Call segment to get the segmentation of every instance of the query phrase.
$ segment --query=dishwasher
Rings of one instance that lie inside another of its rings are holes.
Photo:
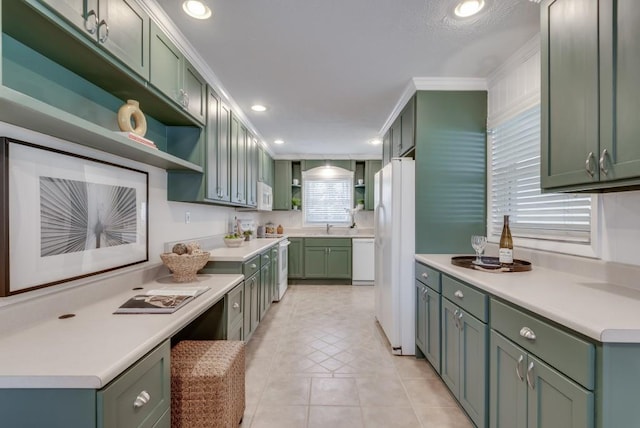
[[[373,285],[374,281],[374,238],[352,238],[352,285]]]

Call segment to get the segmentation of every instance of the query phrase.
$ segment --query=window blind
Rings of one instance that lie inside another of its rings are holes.
[[[304,174],[303,181],[303,202],[304,222],[311,225],[315,224],[322,225],[329,223],[351,225],[351,216],[350,211],[352,207],[353,197],[353,180],[352,173],[341,174],[334,171],[334,175],[330,177],[324,177],[319,174]]]
[[[491,184],[490,191],[492,206],[490,214],[490,233],[492,237],[499,238],[502,228],[504,214],[510,215],[510,229],[514,237],[521,237],[559,241],[590,243],[591,217],[591,196],[581,194],[549,193],[542,194],[540,188],[540,104],[489,130],[489,137],[491,145]]]

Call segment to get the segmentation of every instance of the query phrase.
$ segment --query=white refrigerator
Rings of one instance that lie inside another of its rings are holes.
[[[375,277],[374,281],[376,317],[388,339],[394,354],[403,355],[415,355],[415,302],[414,279],[415,225],[415,161],[409,158],[394,158],[381,170],[375,176],[375,210],[374,214],[375,232]]]

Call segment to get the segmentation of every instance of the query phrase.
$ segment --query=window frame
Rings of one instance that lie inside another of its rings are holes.
[[[327,224],[338,227],[342,227],[349,228],[353,223],[353,208],[354,190],[353,186],[354,180],[354,172],[343,168],[332,166],[322,166],[302,171],[302,224],[304,228],[314,228],[321,227]],[[349,210],[345,217],[345,221],[308,221],[308,210],[310,206],[307,195],[307,185],[314,181],[321,181],[322,177],[328,180],[335,180],[344,181],[348,190],[348,194],[349,207],[344,209]]]

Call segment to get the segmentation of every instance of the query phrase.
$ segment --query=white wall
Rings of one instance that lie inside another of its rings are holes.
[[[593,241],[595,242],[595,255],[603,260],[640,266],[640,252],[638,248],[640,241],[640,191],[601,194],[596,196],[595,210],[593,218],[595,222]],[[540,102],[540,42],[537,36],[524,46],[488,78],[488,127],[507,119],[517,113]]]

